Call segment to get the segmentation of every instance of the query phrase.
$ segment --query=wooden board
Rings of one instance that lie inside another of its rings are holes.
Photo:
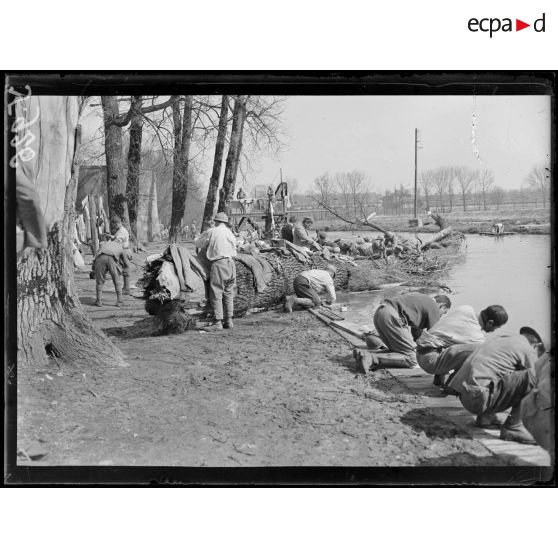
[[[490,236],[500,236],[513,235],[516,233],[512,232],[495,233],[491,232],[480,232],[479,235]]]

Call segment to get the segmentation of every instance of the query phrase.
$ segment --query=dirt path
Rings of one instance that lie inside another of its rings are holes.
[[[342,466],[450,465],[504,465],[508,464],[446,421],[430,413],[421,396],[413,394],[385,371],[370,379],[356,373],[349,344],[307,312],[288,314],[273,311],[249,315],[235,321],[235,329],[212,334],[195,332],[163,337],[126,338],[128,329],[135,321],[146,317],[142,300],[127,296],[124,308],[116,308],[112,286],[107,282],[104,307],[93,307],[94,285],[87,272],[77,272],[76,279],[82,302],[98,327],[104,329],[128,358],[129,368],[65,367],[52,363],[49,367],[23,373],[18,376],[18,448],[37,439],[48,454],[36,465],[261,466],[337,465]]]

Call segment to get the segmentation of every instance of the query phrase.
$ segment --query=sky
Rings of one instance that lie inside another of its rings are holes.
[[[307,190],[316,178],[325,172],[334,173],[342,171],[360,170],[368,175],[375,190],[381,192],[399,185],[410,188],[414,182],[414,129],[418,127],[421,148],[418,152],[418,172],[443,165],[465,165],[477,169],[490,169],[494,172],[496,185],[506,189],[518,188],[533,165],[550,162],[550,96],[293,96],[286,99],[283,117],[289,144],[277,157],[262,156],[255,165],[256,170],[247,177],[248,185],[278,183],[281,169],[284,178],[297,178],[300,191]]]

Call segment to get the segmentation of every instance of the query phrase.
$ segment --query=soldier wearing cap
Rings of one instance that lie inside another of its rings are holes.
[[[520,328],[519,335],[497,337],[486,342],[467,358],[461,367],[450,380],[449,386],[458,393],[462,405],[470,412],[477,415],[477,425],[484,428],[500,427],[500,439],[526,444],[536,444],[535,440],[524,426],[521,417],[521,402],[532,390],[535,385],[535,363],[545,350],[541,339],[537,332],[528,326]],[[503,425],[495,414],[512,408]]]
[[[214,216],[215,227],[208,231],[206,243],[206,257],[211,263],[209,292],[210,290],[210,300],[214,314],[214,323],[206,329],[215,330],[220,330],[233,327],[234,290],[236,285],[236,269],[233,257],[237,255],[235,238],[228,226],[228,216],[223,212],[219,212]]]

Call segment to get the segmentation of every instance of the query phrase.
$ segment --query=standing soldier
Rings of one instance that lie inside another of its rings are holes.
[[[214,323],[206,329],[210,331],[218,331],[224,328],[233,329],[234,290],[236,285],[236,267],[233,259],[236,255],[236,240],[228,225],[228,216],[223,212],[219,212],[214,216],[215,227],[207,231],[207,239],[204,243],[206,247],[206,257],[211,263],[209,292],[210,290],[210,300],[214,314]]]
[[[196,223],[197,222],[193,221],[190,227],[190,231],[191,239],[194,241],[197,235],[197,228]]]
[[[129,263],[132,259],[132,254],[130,250],[129,233],[123,225],[120,217],[115,215],[111,220],[110,224],[111,234],[111,239],[121,244],[123,249],[122,264],[123,288],[122,293],[128,295],[130,294],[130,267]]]

